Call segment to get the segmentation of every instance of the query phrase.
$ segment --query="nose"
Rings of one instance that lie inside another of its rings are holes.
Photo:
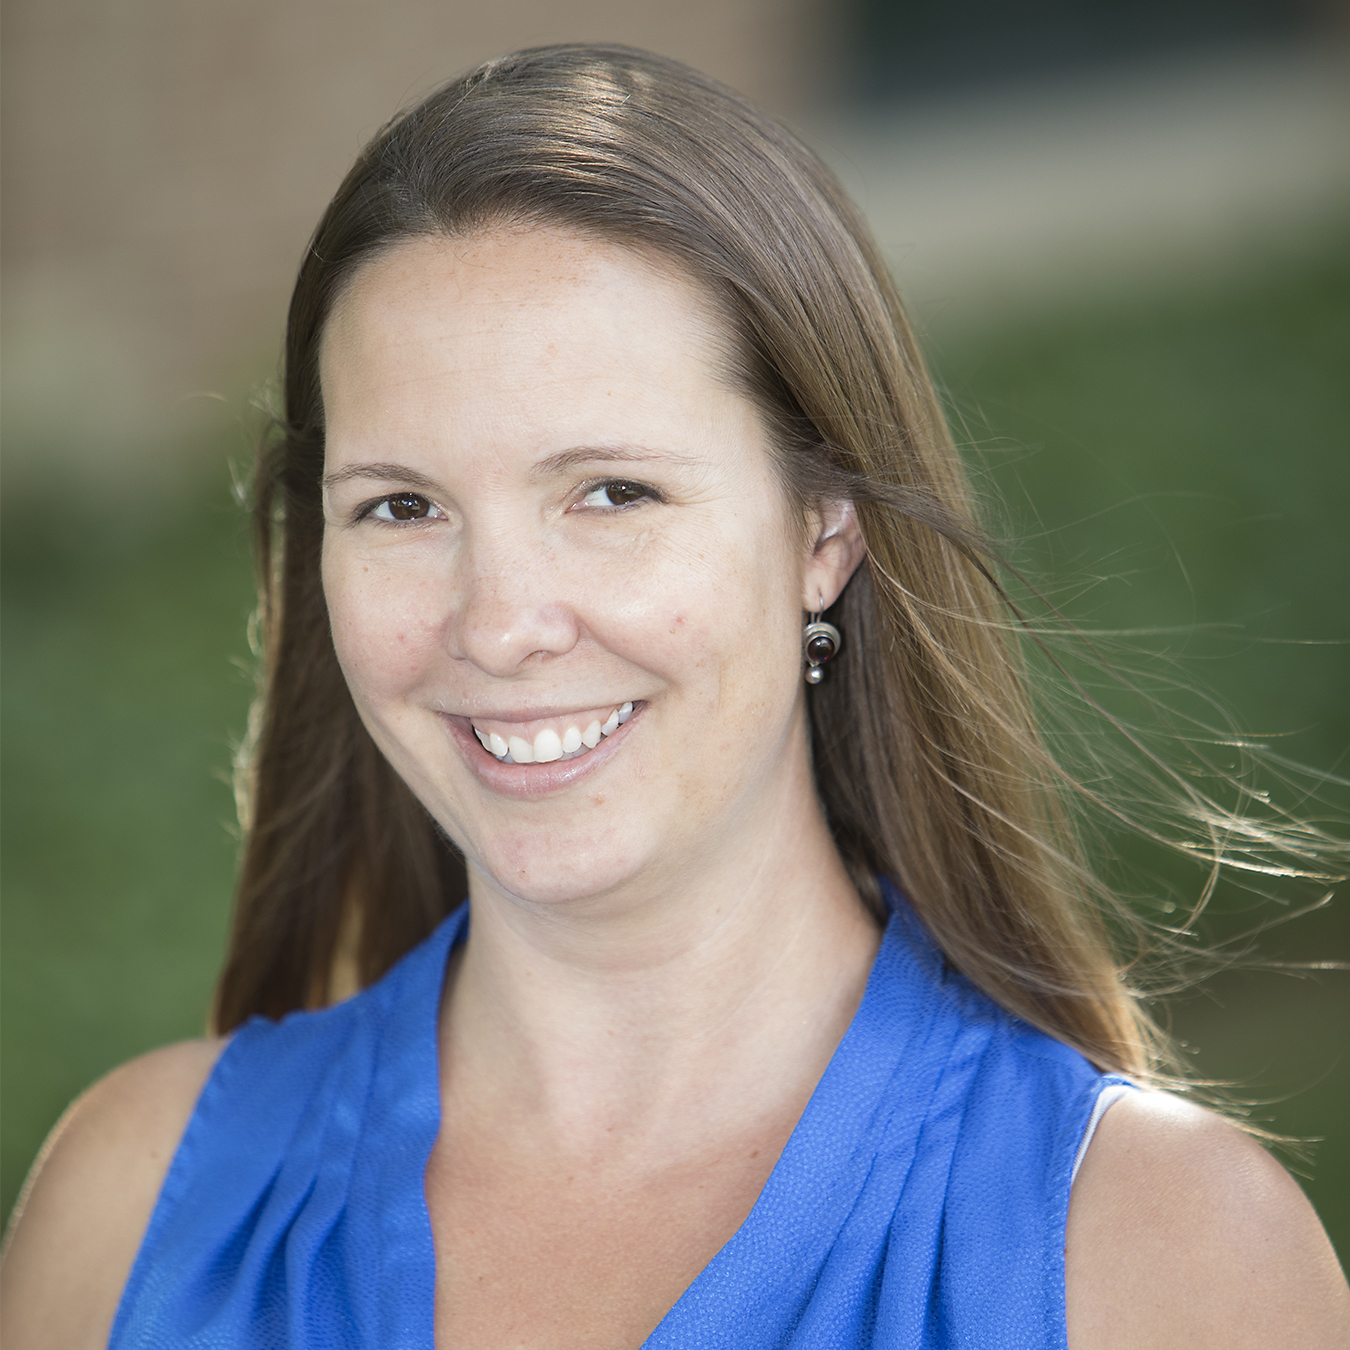
[[[478,539],[462,562],[462,592],[450,634],[451,655],[468,660],[490,676],[508,677],[573,649],[578,639],[581,627],[572,606],[561,596],[560,569],[551,550],[540,540]]]

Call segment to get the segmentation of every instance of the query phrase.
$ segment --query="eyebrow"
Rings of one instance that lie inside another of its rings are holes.
[[[689,457],[666,451],[627,445],[576,446],[549,456],[532,466],[529,472],[531,479],[540,480],[555,476],[579,465],[610,462],[640,463],[656,461],[679,464],[692,463]],[[326,491],[353,480],[394,481],[412,488],[436,490],[440,485],[428,476],[407,466],[392,462],[353,463],[323,475],[322,485]]]
[[[619,444],[611,445],[574,447],[545,458],[532,467],[529,475],[536,480],[557,475],[580,465],[610,462],[661,462],[679,464],[688,464],[693,462],[689,457],[669,451],[637,446]]]
[[[386,482],[393,480],[409,486],[431,490],[438,485],[428,476],[406,466],[390,462],[361,463],[345,466],[323,476],[322,485],[325,490],[330,489],[352,480],[365,479]]]

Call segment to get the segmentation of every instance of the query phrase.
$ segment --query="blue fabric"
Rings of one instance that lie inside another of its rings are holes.
[[[706,1267],[648,1339],[647,1350],[852,1350],[859,1346],[898,1350],[1065,1350],[1064,1234],[1074,1156],[1098,1093],[1107,1082],[1081,1055],[1010,1016],[949,969],[901,899],[895,905],[861,1005],[745,1224]],[[433,1343],[434,1252],[422,1182],[439,1126],[437,1021],[446,957],[468,927],[465,905],[376,985],[337,1007],[273,1022],[255,1017],[236,1033],[210,1077],[176,1154],[123,1296],[110,1341],[115,1350],[340,1350],[430,1350]]]

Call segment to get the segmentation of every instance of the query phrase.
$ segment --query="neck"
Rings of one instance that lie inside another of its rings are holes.
[[[778,1109],[782,1096],[805,1100],[856,1010],[878,943],[878,930],[852,887],[808,782],[790,782],[759,830],[737,831],[736,845],[686,871],[677,883],[640,882],[617,894],[540,906],[524,904],[475,876],[471,937],[453,969],[443,1009],[442,1058],[447,1107],[500,1117],[565,1149],[612,1148],[617,1134],[641,1148],[680,1149],[682,1131],[700,1132]]]

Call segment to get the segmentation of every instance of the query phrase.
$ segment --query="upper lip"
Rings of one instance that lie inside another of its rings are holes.
[[[640,700],[623,697],[608,701],[603,700],[531,709],[487,710],[479,709],[471,712],[449,713],[448,715],[463,717],[471,721],[477,720],[510,723],[524,723],[566,718],[600,710],[610,710],[622,707],[625,702],[632,702],[635,706]]]

